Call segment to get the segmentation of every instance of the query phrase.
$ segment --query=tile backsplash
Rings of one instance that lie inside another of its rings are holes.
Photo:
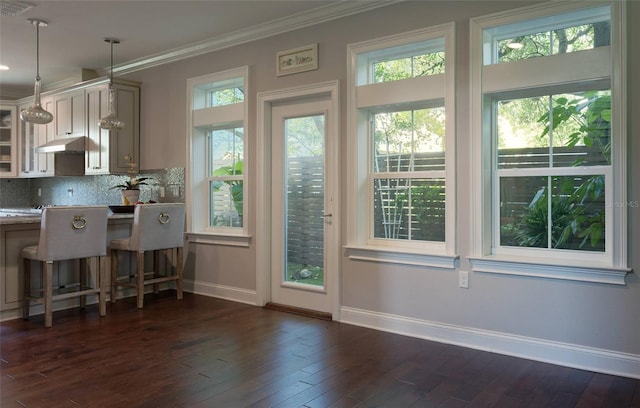
[[[41,205],[118,205],[122,203],[120,190],[112,188],[127,179],[128,175],[100,175],[92,176],[85,176],[35,178],[29,179],[16,178],[10,179],[0,179],[0,208],[12,208],[35,207]],[[160,170],[146,171],[138,176],[151,177],[147,181],[147,185],[141,186],[140,200],[145,202],[151,200],[159,202],[184,202],[184,168],[170,168]]]

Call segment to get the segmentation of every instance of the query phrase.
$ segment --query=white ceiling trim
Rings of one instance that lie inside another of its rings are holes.
[[[222,36],[198,42],[166,52],[155,54],[118,65],[113,68],[114,74],[126,74],[220,50],[245,43],[273,36],[294,30],[314,25],[390,5],[405,0],[379,0],[375,1],[344,1],[336,5],[330,5],[307,12],[303,12],[295,15],[254,26],[248,29],[243,29],[231,32]],[[110,67],[106,67],[98,71],[98,76],[109,74]]]

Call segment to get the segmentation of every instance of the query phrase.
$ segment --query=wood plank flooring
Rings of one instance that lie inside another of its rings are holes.
[[[143,310],[137,310],[133,298],[109,305],[107,317],[99,318],[96,306],[54,313],[53,327],[45,330],[41,316],[32,317],[30,321],[14,320],[0,324],[0,404],[2,408],[25,407],[302,407],[310,408],[355,407],[640,407],[640,380],[594,373],[448,345],[191,294],[179,302],[172,291],[148,296]]]

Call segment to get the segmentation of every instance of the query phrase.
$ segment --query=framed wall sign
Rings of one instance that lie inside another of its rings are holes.
[[[281,76],[318,69],[318,43],[284,51],[278,52],[277,57],[277,76]]]

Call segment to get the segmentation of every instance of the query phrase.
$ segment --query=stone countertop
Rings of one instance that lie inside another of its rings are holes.
[[[11,225],[20,224],[41,223],[41,214],[25,214],[23,215],[8,216],[0,217],[0,225]],[[115,213],[109,212],[109,220],[128,219],[133,219],[133,213]]]

